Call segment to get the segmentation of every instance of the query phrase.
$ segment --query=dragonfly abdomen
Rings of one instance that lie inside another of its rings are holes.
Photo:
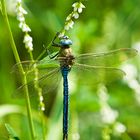
[[[61,70],[63,78],[63,96],[64,94],[63,103],[63,131],[64,137],[67,137],[68,131],[68,109],[69,101],[68,86],[68,77],[67,79],[68,75],[68,74],[70,70],[68,67],[62,67]]]

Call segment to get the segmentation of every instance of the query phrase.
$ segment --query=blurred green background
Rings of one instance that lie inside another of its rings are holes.
[[[92,86],[82,85],[78,84],[78,81],[70,84],[70,100],[69,139],[72,140],[129,140],[140,140],[140,79],[139,74],[140,68],[139,59],[139,55],[121,65],[126,71],[126,79],[121,79],[113,82],[106,87],[100,86],[93,90],[92,91]],[[96,1],[92,0],[88,0],[83,2],[86,7],[80,15],[79,19],[75,21],[73,28],[66,33],[70,37],[73,42],[72,50],[76,54],[91,52],[101,52],[121,48],[135,48],[140,49],[140,0],[100,0]],[[8,140],[8,135],[3,124],[7,123],[11,125],[21,140],[30,139],[30,135],[26,110],[24,99],[12,98],[12,93],[16,90],[18,83],[17,77],[11,73],[12,66],[16,63],[11,49],[7,31],[2,15],[0,13],[0,140]],[[56,33],[64,27],[65,19],[72,10],[72,4],[76,1],[70,0],[32,1],[24,0],[23,7],[28,11],[28,15],[26,15],[26,21],[32,30],[30,34],[33,38],[34,49],[33,54],[35,59],[43,50],[43,44],[48,45]],[[60,85],[56,93],[51,93],[44,96],[44,101],[46,109],[44,113],[45,129],[46,140],[62,140],[62,88]],[[29,56],[24,47],[23,40],[24,35],[18,27],[18,22],[16,18],[14,5],[15,7],[16,0],[7,0],[7,8],[10,25],[19,54],[22,61],[29,59]],[[34,96],[31,102],[36,134],[39,140],[43,139],[42,136],[42,119],[40,116],[38,109],[38,100]],[[85,80],[90,81],[90,78],[85,76]],[[78,76],[73,74],[74,78]]]

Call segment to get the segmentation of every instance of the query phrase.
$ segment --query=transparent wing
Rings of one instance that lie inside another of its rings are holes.
[[[21,73],[21,67],[20,69],[21,65],[23,69],[27,74],[31,72],[37,67],[38,69],[42,69],[53,68],[59,67],[59,61],[55,59],[50,59],[48,56],[43,59],[39,61],[23,61],[20,63],[15,64],[12,68],[12,72],[19,73]]]
[[[128,59],[136,55],[137,53],[138,52],[134,49],[128,48],[122,48],[120,49],[115,50],[105,53],[101,53],[97,54],[93,53],[82,54],[77,57],[76,56],[75,62],[77,63],[81,63],[90,65],[95,66],[115,66]]]
[[[102,83],[106,85],[107,84],[111,83],[111,82],[122,78],[125,74],[122,70],[115,68],[111,67],[97,66],[91,66],[83,64],[76,63],[72,68],[72,69],[75,73],[77,76],[76,78],[79,84],[90,85],[94,87],[95,86],[100,83]]]
[[[35,96],[37,92],[37,88],[35,87],[35,83],[37,83],[42,89],[42,93],[45,94],[52,91],[57,88],[59,81],[60,83],[61,77],[59,62],[58,61],[49,59],[48,61],[42,61],[42,60],[37,62],[25,61],[19,64],[14,65],[13,70],[11,71],[15,71],[17,79],[17,87],[18,87],[16,91],[14,92],[13,97],[24,97],[27,85],[29,90],[30,96]],[[27,80],[27,84],[23,84],[22,81],[22,79],[20,73],[19,65],[22,65],[23,68],[26,73]]]
[[[37,96],[38,92],[38,88],[41,88],[42,89],[42,93],[43,95],[54,91],[58,86],[61,79],[61,77],[60,68],[55,68],[55,69],[48,71],[47,72],[48,68],[46,71],[46,75],[43,71],[43,73],[39,71],[39,75],[38,80],[34,79],[36,78],[29,75],[31,74],[29,74],[25,77],[27,77],[27,82],[28,80],[27,84],[24,84],[18,87],[14,93],[13,96],[14,97],[23,98],[25,95],[26,87],[28,87],[28,89],[30,97],[35,96]],[[37,84],[37,88],[36,86]]]

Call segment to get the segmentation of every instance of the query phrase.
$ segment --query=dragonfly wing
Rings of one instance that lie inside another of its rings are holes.
[[[44,61],[43,62],[44,59],[40,61],[23,61],[20,63],[15,64],[12,68],[12,73],[16,75],[15,76],[18,84],[18,81],[20,84],[21,78],[22,75],[23,77],[21,69],[23,70],[26,76],[27,78],[28,76],[28,82],[31,81],[33,81],[35,76],[35,72],[37,68],[38,72],[39,70],[38,75],[39,79],[41,77],[45,74],[48,73],[54,69],[59,67],[59,62],[57,60],[51,59],[49,57],[48,61],[47,59]],[[18,85],[19,87],[19,84]]]
[[[27,78],[27,84],[24,84],[18,87],[16,91],[14,92],[13,97],[24,97],[26,88],[27,86],[29,91],[30,96],[36,96],[37,94],[37,90],[38,86],[42,89],[42,93],[45,94],[54,90],[57,88],[59,81],[60,83],[61,77],[60,68],[58,67],[59,68],[54,68],[40,69],[36,69],[36,71],[29,72],[26,76]],[[36,72],[37,76],[36,78],[35,74]],[[37,89],[36,87],[35,85],[37,85]]]
[[[99,83],[108,84],[113,81],[121,78],[126,74],[121,70],[116,68],[111,67],[97,66],[92,66],[81,64],[77,64],[79,63],[75,64],[72,68],[72,70],[76,72],[77,78],[76,76],[77,80],[81,83],[79,84],[83,84],[94,85],[92,86],[99,84]]]
[[[97,54],[93,53],[82,54],[77,57],[76,56],[75,62],[77,63],[81,63],[90,65],[95,66],[115,66],[128,59],[136,55],[137,53],[138,52],[134,49],[128,48],[122,48],[120,49],[115,50],[105,53],[101,53]]]
[[[21,69],[20,68],[22,67],[24,71],[24,72],[29,73],[31,73],[33,70],[34,69],[37,67],[38,69],[42,69],[53,68],[59,67],[59,61],[54,59],[51,59],[47,57],[45,57],[45,58],[39,61],[32,61],[28,60],[30,61],[26,60],[28,61],[23,61],[20,63],[15,64],[12,68],[12,73],[18,73],[16,74],[21,73]]]
[[[44,75],[40,78],[38,82],[40,87],[42,88],[43,94],[46,94],[52,92],[58,88],[56,87],[58,87],[62,77],[61,73],[60,68],[57,68],[55,69],[49,73],[45,75]]]

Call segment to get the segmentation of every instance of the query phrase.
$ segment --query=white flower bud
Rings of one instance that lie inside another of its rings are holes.
[[[126,126],[119,122],[117,122],[114,127],[114,129],[115,133],[116,133],[120,134],[125,132],[126,130]]]
[[[79,14],[76,12],[74,12],[73,15],[74,18],[77,19],[79,18]]]
[[[74,12],[79,11],[77,12],[81,13],[83,8],[85,8],[85,7],[81,2],[77,2],[73,4],[72,7],[74,7]]]
[[[41,108],[42,111],[45,111],[45,107],[43,105]]]
[[[64,30],[60,32],[58,36],[60,38],[64,36],[65,32],[65,30]]]
[[[31,37],[27,34],[26,34],[23,41],[24,42],[26,47],[28,50],[28,51],[32,51],[33,50],[32,37]]]
[[[69,23],[65,24],[64,28],[65,30],[69,30],[70,26],[69,28]]]
[[[27,14],[27,11],[21,6],[19,6],[17,10],[21,13],[23,14]]]
[[[24,23],[22,27],[22,31],[25,32],[30,32],[31,30],[28,25]]]
[[[25,36],[23,41],[24,43],[28,42],[32,42],[32,36],[31,38],[28,34],[26,35]]]
[[[69,23],[69,27],[72,28],[73,28],[74,22],[71,20]]]
[[[17,20],[21,22],[24,22],[25,20],[24,16],[22,15],[17,15]]]
[[[43,99],[43,96],[40,96],[40,100],[42,103]]]

